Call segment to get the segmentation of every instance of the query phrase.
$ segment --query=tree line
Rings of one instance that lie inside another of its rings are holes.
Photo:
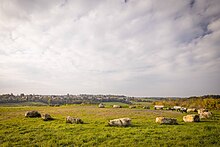
[[[219,110],[220,108],[220,95],[205,95],[203,96],[195,96],[187,98],[170,99],[170,98],[159,101],[155,101],[154,104],[156,105],[173,106],[180,106],[190,108],[201,108],[214,109]]]

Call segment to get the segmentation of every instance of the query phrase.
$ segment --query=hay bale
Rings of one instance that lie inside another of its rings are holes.
[[[116,119],[110,120],[108,124],[111,126],[123,126],[124,127],[132,125],[131,124],[131,119],[129,118],[118,118],[120,119]]]
[[[199,122],[200,120],[200,119],[199,115],[185,115],[187,116],[183,116],[183,121],[186,122]]]
[[[178,124],[177,121],[177,119],[173,118],[157,117],[156,119],[156,123],[163,124],[167,124],[171,125]]]
[[[25,113],[25,117],[41,117],[41,114],[37,111],[28,111]]]

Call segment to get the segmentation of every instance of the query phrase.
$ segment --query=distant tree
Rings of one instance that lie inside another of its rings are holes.
[[[52,99],[50,97],[48,100],[48,105],[52,105],[51,104]]]

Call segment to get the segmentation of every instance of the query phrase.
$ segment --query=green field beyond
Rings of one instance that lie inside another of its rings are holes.
[[[186,123],[182,121],[182,116],[187,115],[176,111],[158,110],[148,110],[140,108],[133,109],[125,108],[114,109],[110,107],[104,108],[98,108],[97,105],[71,105],[67,106],[54,107],[44,106],[32,106],[0,107],[0,146],[77,146],[146,146],[209,146],[220,146],[220,111],[213,111],[214,116],[213,118],[196,123]],[[110,119],[121,118],[124,117],[128,117],[132,119],[132,127],[112,127],[108,126],[108,122]],[[25,118],[24,116],[25,112],[31,110],[38,110],[41,114],[46,113],[50,114],[56,120],[48,121],[44,121],[40,118]],[[159,116],[177,118],[179,125],[160,125],[155,123],[155,118]],[[86,123],[82,124],[67,124],[65,121],[66,116],[70,116],[80,118]]]

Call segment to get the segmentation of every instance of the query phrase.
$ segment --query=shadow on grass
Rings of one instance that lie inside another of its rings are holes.
[[[217,123],[219,121],[215,120],[202,120],[199,122],[195,122],[198,123]]]
[[[182,121],[181,123],[182,125],[187,124],[200,124],[205,123],[210,124],[219,122],[216,120],[201,120],[198,122],[186,122]]]
[[[90,124],[92,123],[85,122],[82,124]]]
[[[181,123],[176,123],[178,124],[156,124],[156,126],[183,126],[185,124]]]
[[[140,125],[133,125],[133,124],[129,126],[118,126],[108,125],[108,124],[104,126],[106,127],[111,127],[109,128],[113,127],[112,128],[116,127],[121,128],[138,128],[142,126]]]
[[[41,118],[42,120],[46,122],[58,120],[59,119],[53,118],[51,118],[47,120],[45,120]]]
[[[133,124],[130,126],[126,126],[129,128],[137,128],[141,127],[141,125]]]

